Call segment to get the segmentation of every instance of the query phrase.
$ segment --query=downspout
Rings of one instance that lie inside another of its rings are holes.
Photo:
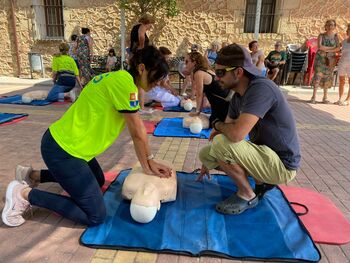
[[[16,22],[15,5],[15,0],[10,0],[11,2],[11,8],[12,20],[12,24],[14,36],[15,50],[16,54],[17,66],[17,76],[18,78],[21,74],[21,64],[19,50],[19,46],[16,27]]]

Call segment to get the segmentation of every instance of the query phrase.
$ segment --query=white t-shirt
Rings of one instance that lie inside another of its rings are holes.
[[[251,56],[253,64],[256,65],[259,60],[260,55],[261,56],[264,56],[264,54],[262,50],[258,50],[257,52],[253,54],[252,52],[251,55]],[[261,70],[265,68],[264,63],[260,63],[258,67]]]
[[[115,56],[108,56],[107,59],[106,65],[112,67],[114,66],[117,61],[117,57]]]

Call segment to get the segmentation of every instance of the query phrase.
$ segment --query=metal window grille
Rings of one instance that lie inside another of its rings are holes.
[[[259,33],[275,33],[274,21],[275,19],[275,12],[276,0],[262,0],[261,13],[260,18],[260,22]],[[256,10],[257,0],[247,0],[246,5],[245,19],[244,26],[244,32],[247,33],[254,33],[255,22],[256,14]]]
[[[33,6],[35,18],[34,22],[36,30],[35,38],[38,39],[48,40],[59,39],[64,39],[64,32],[63,9],[63,0],[33,0]]]

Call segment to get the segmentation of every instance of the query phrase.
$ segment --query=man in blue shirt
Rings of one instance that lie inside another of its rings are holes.
[[[249,208],[255,207],[266,191],[274,187],[273,185],[290,182],[296,175],[296,171],[299,167],[301,158],[298,137],[294,118],[287,102],[279,88],[274,82],[261,76],[260,72],[252,62],[248,51],[240,45],[232,44],[220,50],[216,62],[215,70],[217,79],[223,87],[236,92],[230,103],[229,111],[225,123],[215,119],[212,124],[214,130],[211,135],[212,144],[201,149],[199,157],[203,165],[199,179],[209,174],[209,170],[214,168],[222,170],[234,181],[238,188],[237,192],[227,199],[217,204],[216,211],[227,214],[239,214]],[[248,181],[248,174],[254,178],[256,185],[254,192]],[[249,133],[250,141],[243,140]]]

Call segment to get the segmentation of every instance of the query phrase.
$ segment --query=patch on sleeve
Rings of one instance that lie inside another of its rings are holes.
[[[137,107],[139,103],[138,97],[138,93],[130,93],[130,99],[129,97],[130,107]]]

